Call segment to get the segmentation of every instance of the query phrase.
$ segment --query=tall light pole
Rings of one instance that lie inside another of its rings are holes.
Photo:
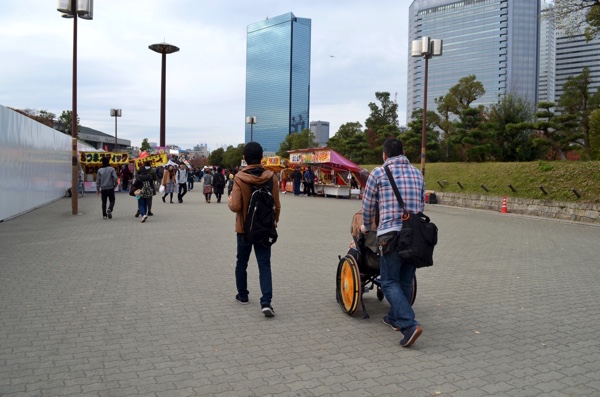
[[[77,118],[78,120],[77,111],[77,22],[78,18],[89,20],[93,20],[93,0],[59,0],[57,10],[62,13],[64,18],[73,18],[74,22],[73,35],[73,57],[72,92],[72,125],[71,129],[72,141],[72,185],[71,189],[72,205],[72,215],[78,215],[78,196],[77,192],[79,180],[79,168],[77,148]]]
[[[246,123],[251,125],[251,133],[250,142],[253,142],[253,125],[257,123],[257,117],[255,116],[247,116],[246,119]]]
[[[111,117],[115,117],[115,151],[119,150],[118,149],[117,132],[117,118],[122,116],[122,110],[120,109],[110,109],[110,113]]]
[[[423,90],[423,99],[422,133],[421,150],[421,169],[423,177],[425,176],[426,139],[426,124],[428,77],[428,62],[431,57],[436,56],[442,56],[442,49],[443,41],[440,39],[432,39],[428,36],[424,36],[419,40],[412,40],[412,49],[411,53],[412,57],[423,57],[425,60],[424,81]]]
[[[158,53],[162,54],[162,61],[161,84],[161,108],[160,131],[160,146],[165,148],[166,144],[165,128],[166,110],[165,102],[166,88],[166,55],[179,51],[179,48],[176,46],[163,42],[163,43],[154,44],[149,46],[149,49]]]

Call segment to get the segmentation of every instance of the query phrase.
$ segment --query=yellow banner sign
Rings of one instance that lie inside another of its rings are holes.
[[[151,163],[151,167],[155,167],[166,164],[168,160],[166,153],[163,152],[163,153],[151,155],[148,156],[143,158],[139,158],[134,160],[135,166],[138,170],[143,166],[145,162],[149,162]]]
[[[100,165],[102,162],[102,158],[108,157],[110,160],[110,165],[117,165],[128,164],[130,158],[127,153],[101,152],[80,152],[80,163],[87,165]]]

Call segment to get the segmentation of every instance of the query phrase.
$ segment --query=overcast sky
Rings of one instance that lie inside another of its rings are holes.
[[[397,95],[400,123],[405,124],[408,20],[409,0],[217,0],[95,0],[93,21],[78,19],[78,111],[81,124],[114,135],[114,118],[110,117],[110,108],[121,108],[123,115],[118,121],[118,135],[138,147],[144,137],[153,142],[159,142],[161,55],[147,49],[149,45],[165,41],[180,48],[179,52],[167,56],[166,143],[188,148],[205,142],[211,150],[223,145],[236,145],[244,142],[246,29],[249,24],[289,12],[312,21],[310,120],[330,121],[330,136],[334,135],[342,123],[358,121],[363,124],[369,113],[368,102],[375,102],[375,91],[386,91]],[[63,110],[71,110],[73,19],[63,19],[56,10],[57,0],[0,0],[0,105],[22,109],[47,110],[59,116]]]

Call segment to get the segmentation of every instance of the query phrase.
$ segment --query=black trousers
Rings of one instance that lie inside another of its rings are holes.
[[[182,201],[183,196],[187,193],[187,184],[185,183],[179,183],[178,198],[179,201]]]
[[[108,189],[104,190],[101,190],[102,211],[103,215],[103,216],[107,216],[107,207],[106,209],[107,200],[107,198],[109,202],[109,206],[108,209],[112,211],[114,207],[115,201],[115,193],[114,189]]]

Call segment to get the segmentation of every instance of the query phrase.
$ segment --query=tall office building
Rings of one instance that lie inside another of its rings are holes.
[[[486,93],[473,104],[491,105],[508,93],[514,93],[528,100],[534,105],[537,101],[539,31],[539,0],[414,0],[409,9],[409,49],[413,40],[426,36],[443,40],[443,55],[429,59],[427,110],[436,110],[434,99],[447,94],[450,88],[458,83],[463,76],[474,75],[483,85]],[[407,118],[410,119],[413,110],[423,107],[424,61],[422,57],[409,57],[408,63],[407,106]]]
[[[556,68],[555,72],[556,78],[555,96],[554,101],[557,102],[564,91],[563,86],[569,77],[574,77],[580,75],[586,66],[590,71],[590,75],[591,83],[589,87],[589,92],[596,92],[600,86],[600,37],[596,37],[588,43],[583,35],[567,36],[564,32],[556,31]]]
[[[301,131],[309,127],[310,67],[311,37],[311,19],[295,17],[292,12],[252,24],[247,27],[246,94],[246,116],[257,116],[257,123],[253,125],[247,124],[245,131],[245,143],[253,140],[261,144],[265,152],[272,153],[277,152],[288,134]]]
[[[586,66],[590,71],[591,84],[589,88],[590,92],[595,92],[600,86],[600,36],[588,42],[583,35],[574,32],[570,35],[559,28],[554,13],[554,8],[552,4],[548,4],[548,0],[543,0],[542,6],[540,42],[540,67],[539,102],[544,101],[557,103],[564,92],[563,87],[569,77],[574,77],[580,75]],[[582,12],[581,19],[585,18]]]
[[[314,135],[317,142],[320,147],[326,146],[329,139],[329,131],[330,123],[326,121],[310,121],[310,130]]]
[[[542,5],[540,27],[540,45],[539,68],[540,74],[538,88],[538,102],[555,102],[555,66],[556,56],[555,21],[553,9],[553,5],[542,0]]]

